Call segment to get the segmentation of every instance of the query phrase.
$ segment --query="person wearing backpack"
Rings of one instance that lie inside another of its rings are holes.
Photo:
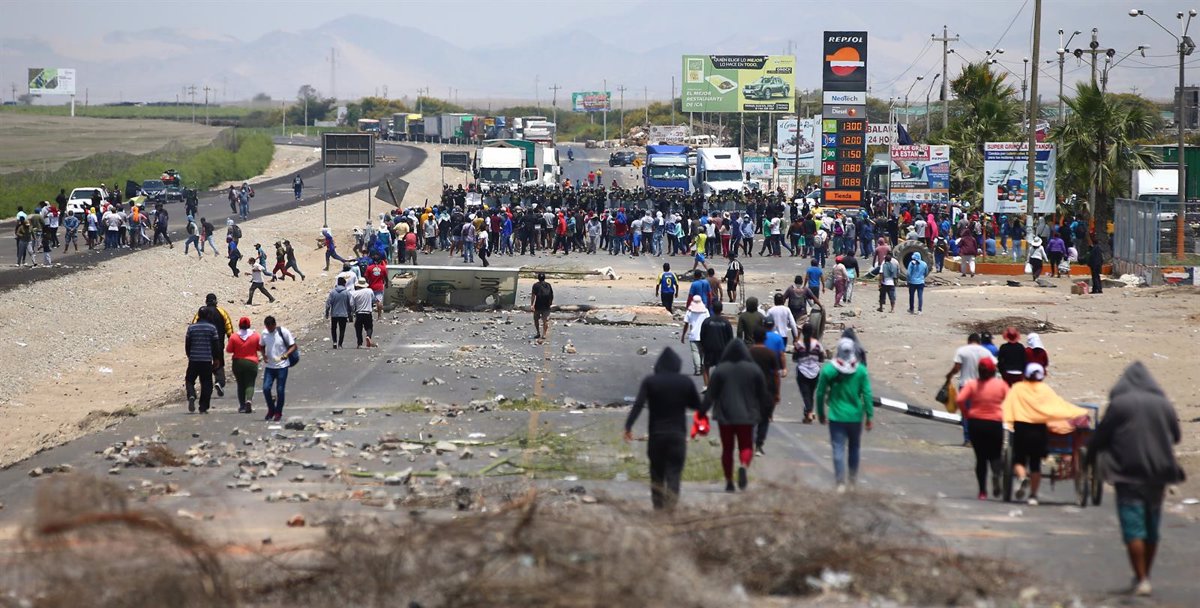
[[[670,263],[664,263],[662,266],[663,270],[656,288],[656,296],[661,296],[662,303],[668,312],[673,311],[673,301],[678,289],[678,278],[670,269]]]
[[[268,409],[265,421],[282,421],[282,413],[285,403],[285,390],[290,368],[298,361],[298,352],[294,337],[290,331],[278,325],[274,316],[267,316],[264,321],[265,328],[260,334],[260,351],[264,364],[263,393]]]

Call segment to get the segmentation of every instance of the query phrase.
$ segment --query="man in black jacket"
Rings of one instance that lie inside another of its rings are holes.
[[[727,344],[733,340],[734,334],[732,326],[722,315],[723,306],[721,300],[717,299],[712,302],[712,314],[701,323],[700,336],[700,345],[702,357],[703,373],[706,386],[712,368],[716,366],[722,355]]]
[[[200,383],[199,410],[201,414],[208,413],[213,387],[213,373],[215,360],[222,348],[220,334],[216,326],[219,321],[209,306],[198,309],[195,322],[188,327],[185,338],[185,351],[188,358],[188,363],[185,378],[189,412],[196,412],[196,396],[194,382],[198,378]]]
[[[678,500],[681,479],[686,457],[687,431],[686,410],[690,409],[703,411],[700,397],[691,379],[680,373],[682,361],[670,348],[666,348],[655,363],[653,374],[643,379],[633,406],[625,423],[624,439],[628,442],[633,441],[632,428],[644,407],[649,411],[649,438],[647,448],[650,470],[652,504],[655,509],[673,509]]]

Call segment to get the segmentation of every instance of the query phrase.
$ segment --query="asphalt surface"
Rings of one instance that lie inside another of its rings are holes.
[[[640,169],[631,166],[623,167],[610,167],[608,161],[610,154],[619,148],[586,148],[581,144],[559,144],[564,177],[570,179],[572,184],[579,184],[586,183],[587,174],[591,171],[601,170],[601,178],[605,186],[610,186],[615,178],[619,186],[623,188],[634,188],[642,185]],[[574,150],[575,160],[572,162],[567,160],[567,148]]]
[[[347,424],[326,442],[371,443],[384,434],[464,439],[471,433],[482,433],[490,440],[517,435],[535,427],[547,433],[589,433],[597,446],[613,445],[638,383],[663,348],[671,348],[688,360],[677,326],[625,326],[584,324],[573,313],[557,313],[549,342],[534,343],[529,313],[399,312],[375,324],[381,347],[373,350],[331,350],[325,325],[315,325],[299,340],[306,355],[289,379],[286,416],[299,415],[309,420],[341,418]],[[910,500],[913,516],[949,548],[1016,561],[1030,568],[1047,585],[1077,593],[1089,601],[1110,601],[1129,579],[1110,489],[1101,508],[1077,508],[1071,483],[1043,484],[1041,507],[975,499],[972,452],[962,446],[959,428],[880,410],[875,430],[864,436],[862,484],[866,488]],[[110,465],[95,453],[130,437],[160,434],[180,453],[199,442],[269,441],[274,433],[298,433],[270,429],[257,415],[238,415],[229,397],[214,400],[214,412],[206,416],[188,415],[183,404],[170,404],[0,471],[0,521],[9,524],[27,519],[38,480],[27,476],[32,467],[67,464],[103,475]],[[167,478],[154,469],[128,469],[111,479],[136,488],[142,481],[178,483],[188,494],[151,499],[159,508],[214,515],[207,528],[219,536],[260,533],[286,539],[281,522],[294,512],[329,512],[329,507],[263,502],[263,495],[278,491],[347,492],[357,486],[296,465],[262,483],[263,494],[227,488],[237,471],[234,457],[221,466],[180,468]],[[756,460],[751,479],[796,479],[826,489],[833,484],[826,428],[801,424],[801,400],[789,374],[765,456]],[[1168,508],[1163,525],[1164,539],[1155,570],[1155,601],[1141,605],[1193,605],[1200,588],[1193,565],[1200,562],[1200,531]],[[395,406],[419,398],[464,405],[498,395],[618,405],[581,411],[469,413],[430,426],[435,414],[398,412]],[[331,456],[329,448],[309,441],[291,457],[312,462],[343,462],[366,471],[435,470],[435,462],[478,468],[494,461],[431,456],[389,465]],[[653,304],[650,295],[623,288],[619,280],[556,286],[556,303],[603,305]],[[565,259],[492,258],[495,266],[526,264],[580,268],[614,265],[618,272],[649,272],[661,262],[657,257],[572,256]],[[609,479],[580,480],[591,492],[645,500],[644,483]],[[872,380],[877,395],[928,405],[929,395],[908,395],[889,384],[887,362],[872,360]],[[722,500],[720,482],[686,483],[684,501]],[[792,260],[753,258],[756,269],[791,277]],[[308,476],[303,483],[288,481],[296,472]],[[869,352],[873,336],[861,335]],[[261,393],[254,397],[259,413],[262,407]],[[522,280],[519,293],[524,294],[530,283]]]
[[[301,200],[296,200],[291,186],[294,173],[254,185],[256,196],[250,202],[250,219],[267,216],[307,205],[320,204],[322,200],[322,168],[319,162],[298,171],[305,183]],[[68,275],[91,267],[105,260],[138,253],[128,249],[109,250],[97,249],[88,251],[81,234],[79,252],[63,253],[60,249],[52,253],[53,267],[19,268],[9,264],[0,267],[0,293],[42,279]],[[370,173],[370,187],[378,186],[385,179],[403,176],[421,164],[426,159],[427,151],[418,146],[378,142],[377,147],[377,165]],[[367,186],[367,169],[328,169],[326,191],[329,198],[362,190]],[[226,218],[237,216],[230,213],[225,191],[203,193],[199,198],[197,220],[205,216],[223,233]],[[186,218],[183,205],[173,203],[165,206],[170,216],[171,240],[182,246]],[[277,138],[276,145],[298,145],[320,147],[320,140],[316,138]]]
[[[679,340],[679,326],[586,325],[571,313],[557,313],[549,342],[533,342],[530,314],[399,311],[376,323],[377,350],[331,350],[325,325],[311,325],[299,341],[305,352],[302,364],[289,375],[286,416],[343,421],[325,443],[305,440],[291,456],[299,461],[340,463],[362,471],[433,470],[444,464],[455,470],[477,470],[490,462],[482,453],[494,449],[509,457],[509,448],[480,448],[474,461],[435,455],[390,464],[332,455],[334,441],[363,446],[388,433],[403,437],[462,439],[480,432],[490,441],[539,429],[542,433],[589,435],[598,453],[614,443],[638,384],[663,348],[673,348],[686,362],[690,356]],[[1101,507],[1076,508],[1072,483],[1043,484],[1040,506],[976,500],[971,451],[961,447],[960,428],[879,410],[875,431],[864,435],[862,485],[867,489],[894,495],[911,504],[912,517],[948,547],[965,552],[1015,560],[1040,579],[1039,586],[1080,595],[1088,604],[1121,602],[1135,605],[1192,606],[1200,593],[1194,565],[1200,562],[1200,529],[1178,513],[1180,497],[1169,497],[1151,601],[1116,600],[1130,580],[1109,487]],[[239,458],[227,458],[223,465],[166,469],[125,469],[110,479],[134,488],[166,481],[179,484],[185,494],[148,499],[154,507],[214,517],[201,525],[218,538],[260,534],[286,540],[320,532],[287,530],[281,523],[293,513],[319,514],[337,510],[380,512],[353,501],[332,506],[289,502],[265,503],[264,496],[273,492],[345,493],[361,486],[294,463],[273,479],[259,479],[263,492],[232,488]],[[28,520],[39,480],[27,475],[32,468],[67,464],[105,476],[110,465],[96,453],[120,441],[159,434],[180,453],[200,441],[262,444],[300,433],[270,428],[258,415],[238,415],[230,397],[214,400],[214,412],[206,416],[188,415],[183,403],[168,404],[0,471],[0,529]],[[826,428],[801,424],[801,399],[789,374],[764,457],[756,458],[751,480],[797,480],[822,488],[832,487],[832,468]],[[421,398],[464,405],[500,395],[618,405],[580,411],[468,413],[439,421],[437,414],[399,411],[396,406]],[[492,258],[493,265],[586,269],[613,266],[617,273],[654,274],[663,260],[656,258],[598,255]],[[556,304],[654,305],[652,294],[635,291],[614,280],[556,285]],[[611,478],[540,480],[550,486],[583,484],[591,493],[646,500],[645,483]],[[933,394],[929,389],[892,386],[886,361],[870,360],[875,395],[929,406]],[[581,151],[566,173],[573,180],[598,165],[610,181],[606,150]],[[754,257],[749,271],[790,278],[805,261]],[[684,501],[721,501],[723,484],[715,481],[685,483]],[[456,259],[436,255],[422,257],[424,263],[460,265]],[[526,304],[529,281],[519,283],[519,304]],[[750,283],[751,294],[775,287]],[[874,335],[859,334],[870,352]],[[686,258],[666,258],[678,267],[686,267]],[[912,576],[939,577],[937,572],[913,572]],[[689,455],[704,454],[703,446],[693,446]],[[261,392],[254,403],[262,413]],[[836,331],[823,337],[831,344]]]

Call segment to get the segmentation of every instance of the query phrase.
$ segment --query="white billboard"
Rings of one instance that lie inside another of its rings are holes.
[[[817,126],[821,119],[819,115],[813,118],[800,119],[790,118],[777,120],[776,146],[775,153],[780,175],[814,175],[816,171],[816,158],[818,151]],[[799,129],[796,128],[799,121]]]
[[[1027,193],[1031,190],[1028,183],[1028,142],[986,142],[984,149],[984,176],[983,199],[985,213],[1026,213]],[[1056,146],[1050,143],[1038,143],[1036,148],[1035,177],[1032,190],[1034,199],[1034,212],[1040,214],[1054,213],[1056,209]]]
[[[61,94],[72,95],[76,94],[75,77],[75,69],[67,68],[28,68],[28,89],[30,94],[35,95]]]
[[[689,135],[689,130],[687,125],[652,125],[649,127],[648,142],[651,144],[668,143],[684,143]]]
[[[867,127],[866,144],[869,146],[873,145],[886,146],[897,145],[898,133],[896,124],[882,123],[869,123]]]

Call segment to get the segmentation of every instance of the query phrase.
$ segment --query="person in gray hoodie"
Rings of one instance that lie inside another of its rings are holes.
[[[745,343],[739,340],[733,340],[726,346],[721,360],[710,376],[704,403],[704,410],[712,409],[713,417],[719,425],[722,466],[727,484],[726,491],[733,492],[733,452],[736,439],[740,465],[738,469],[737,486],[744,490],[748,482],[746,469],[750,466],[754,452],[754,428],[762,420],[762,413],[768,410],[773,403],[774,397],[759,366],[753,361]]]
[[[328,294],[325,310],[325,318],[330,320],[331,339],[335,350],[343,347],[347,324],[353,308],[351,292],[347,287],[345,278],[339,276],[336,287]]]
[[[1165,393],[1141,362],[1133,362],[1124,372],[1110,391],[1110,403],[1087,447],[1087,459],[1093,463],[1100,455],[1100,469],[1105,479],[1112,483],[1116,490],[1118,516],[1129,559],[1135,576],[1132,592],[1137,595],[1151,595],[1150,576],[1158,544],[1163,501],[1166,485],[1183,483],[1185,474],[1175,457],[1172,446],[1181,441],[1181,431],[1177,414]]]
[[[694,381],[681,373],[682,361],[672,349],[666,347],[655,363],[652,374],[643,379],[636,398],[625,424],[624,438],[627,443],[633,440],[632,429],[644,407],[649,415],[647,454],[649,461],[653,509],[673,509],[679,499],[681,478],[686,458],[687,440],[687,409],[700,410],[702,406]]]

